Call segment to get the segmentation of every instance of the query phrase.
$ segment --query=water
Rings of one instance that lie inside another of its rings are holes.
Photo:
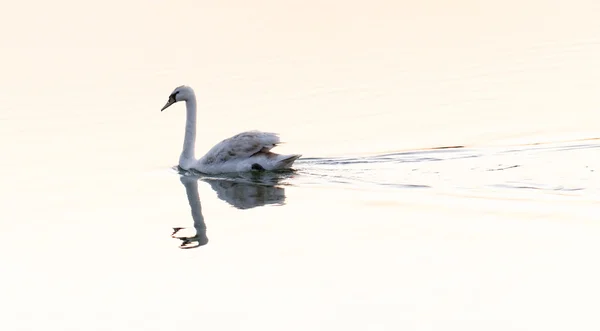
[[[222,4],[191,1],[82,4],[64,0],[50,3],[17,4],[0,14],[0,34],[5,42],[0,63],[0,173],[0,226],[0,329],[5,330],[166,330],[185,328],[224,330],[598,330],[599,267],[594,262],[600,245],[597,207],[600,200],[598,156],[600,145],[600,46],[597,3],[583,0],[566,4],[537,1],[494,4],[371,1],[367,4],[256,1]],[[181,104],[159,112],[173,88],[184,83],[194,87],[199,97],[198,154],[223,138],[249,128],[279,132],[286,143],[276,151],[303,154],[293,172],[212,176],[183,173],[174,168],[181,149],[184,114]]]

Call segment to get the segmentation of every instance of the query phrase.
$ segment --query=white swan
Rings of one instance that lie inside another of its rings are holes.
[[[270,152],[280,141],[277,134],[257,131],[251,131],[243,132],[224,140],[217,144],[199,159],[195,159],[196,117],[197,113],[195,93],[191,87],[183,85],[174,89],[165,105],[161,110],[162,111],[178,101],[185,101],[187,110],[185,136],[182,152],[179,159],[179,166],[185,170],[194,170],[208,174],[243,172],[254,170],[269,170],[288,169],[301,155],[296,154],[282,155]]]

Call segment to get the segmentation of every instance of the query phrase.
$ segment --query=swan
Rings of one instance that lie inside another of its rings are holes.
[[[183,85],[174,89],[170,95],[167,102],[161,110],[161,112],[177,102],[186,101],[186,122],[183,148],[179,160],[179,167],[185,170],[195,170],[207,174],[212,174],[245,172],[255,170],[272,170],[289,169],[292,165],[301,155],[297,154],[283,155],[269,151],[280,142],[278,134],[253,130],[240,133],[218,143],[199,159],[195,159],[196,121],[197,110],[195,92],[191,87]]]

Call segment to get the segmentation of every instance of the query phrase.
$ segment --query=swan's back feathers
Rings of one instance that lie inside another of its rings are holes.
[[[232,160],[243,158],[247,158],[261,151],[268,152],[280,142],[279,136],[277,134],[257,131],[246,131],[238,134],[229,138],[225,139],[217,144],[207,152],[205,156],[201,159],[204,163],[208,164],[216,162],[226,162]]]
[[[269,151],[281,142],[278,134],[274,133],[257,131],[246,131],[238,134],[222,141],[217,144],[206,153],[198,162],[197,170],[207,173],[248,171],[252,169],[252,165],[257,164],[267,170],[271,170],[289,168],[300,155],[280,155]]]

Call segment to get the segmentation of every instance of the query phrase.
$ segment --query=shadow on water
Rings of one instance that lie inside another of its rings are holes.
[[[177,232],[186,228],[182,227],[173,228],[172,237],[182,241],[179,247],[183,249],[196,248],[207,244],[209,240],[207,236],[207,227],[203,217],[197,181],[201,180],[209,184],[216,193],[218,198],[238,209],[248,209],[268,205],[283,205],[285,201],[285,190],[281,185],[285,185],[284,181],[292,176],[294,172],[254,172],[225,176],[207,176],[189,172],[178,169],[181,182],[184,186],[190,208],[196,234],[192,236],[178,236]]]

